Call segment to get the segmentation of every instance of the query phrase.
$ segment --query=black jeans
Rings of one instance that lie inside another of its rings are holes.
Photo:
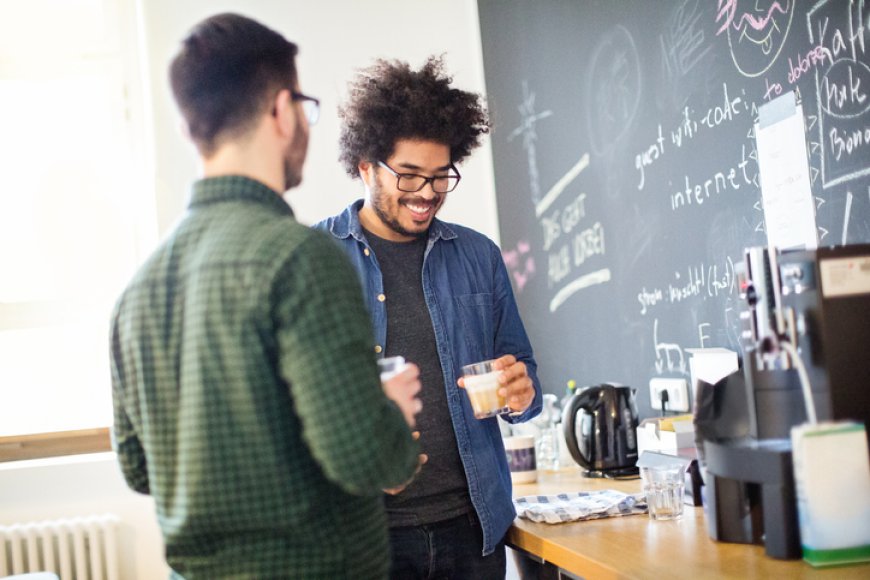
[[[503,538],[497,545],[494,552],[486,557],[482,557],[482,530],[474,512],[434,524],[412,527],[390,528],[390,540],[392,552],[391,580],[449,579],[454,580],[504,580],[506,572],[505,547]]]

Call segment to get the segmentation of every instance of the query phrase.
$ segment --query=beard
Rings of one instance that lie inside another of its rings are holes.
[[[404,227],[398,220],[399,206],[403,203],[401,199],[394,200],[385,192],[380,182],[377,178],[370,189],[371,207],[383,224],[396,233],[403,236],[418,238],[425,238],[428,234],[429,226],[431,222],[423,230],[410,230]],[[437,194],[431,203],[434,208],[432,220],[440,209],[444,199],[443,194]],[[413,194],[411,194],[409,199],[413,199]]]
[[[291,161],[285,157],[284,162],[284,190],[287,191],[297,186],[301,183],[302,179],[301,167],[297,170],[293,165]]]
[[[293,140],[289,143],[285,152],[283,163],[284,169],[284,181],[285,191],[293,188],[299,185],[302,181],[302,170],[306,156],[308,140],[307,130],[302,125],[301,120],[297,119]]]

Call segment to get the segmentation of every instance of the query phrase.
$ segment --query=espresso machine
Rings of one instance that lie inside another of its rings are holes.
[[[801,549],[791,451],[790,429],[807,421],[809,410],[797,368],[803,364],[818,421],[851,419],[870,425],[870,267],[870,244],[801,250],[781,251],[767,247],[748,248],[737,275],[741,299],[743,369],[712,385],[701,382],[696,386],[696,430],[703,469],[708,531],[713,539],[729,542],[764,544],[768,556],[784,559],[801,558]]]

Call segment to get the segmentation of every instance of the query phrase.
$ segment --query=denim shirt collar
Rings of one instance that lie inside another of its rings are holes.
[[[359,212],[364,203],[364,199],[359,199],[350,205],[331,222],[330,227],[331,234],[340,239],[352,237],[361,243],[366,244],[365,238],[359,218]],[[458,234],[449,225],[435,217],[430,225],[428,232],[428,239],[430,244],[439,239],[448,240],[456,238]]]

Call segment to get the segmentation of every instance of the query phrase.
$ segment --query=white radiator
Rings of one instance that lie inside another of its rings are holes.
[[[118,533],[119,519],[114,514],[14,524],[10,526],[0,526],[0,576],[42,571],[54,572],[63,580],[119,580],[118,547]]]

